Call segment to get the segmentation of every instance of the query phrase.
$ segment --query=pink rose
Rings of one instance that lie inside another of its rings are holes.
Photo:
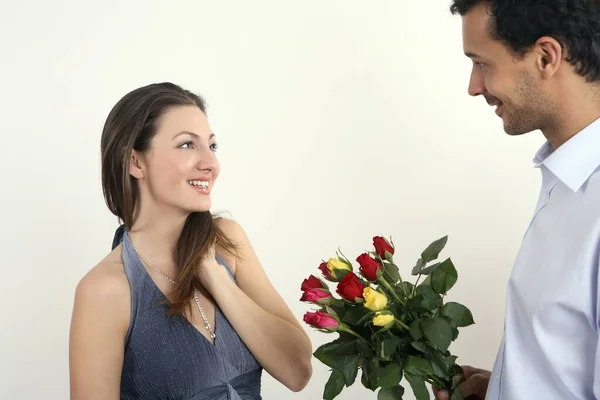
[[[304,280],[301,286],[303,293],[300,301],[310,302],[317,304],[327,304],[333,298],[327,288],[323,286],[322,282],[318,278],[311,274],[310,277]]]
[[[315,328],[321,329],[325,329],[331,331],[335,331],[339,326],[339,322],[329,314],[321,311],[315,312],[307,312],[304,316],[304,321],[309,325]]]

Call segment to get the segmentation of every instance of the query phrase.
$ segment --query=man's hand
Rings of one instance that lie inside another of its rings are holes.
[[[474,368],[466,365],[461,367],[463,371],[463,380],[460,384],[459,387],[465,399],[472,395],[471,399],[484,400],[487,390],[491,374],[491,372],[486,370]],[[436,400],[448,400],[451,399],[447,390],[440,390],[433,386],[433,392]]]

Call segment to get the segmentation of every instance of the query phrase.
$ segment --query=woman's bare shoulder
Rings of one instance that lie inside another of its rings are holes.
[[[243,229],[239,223],[231,219],[224,218],[219,216],[215,218],[215,223],[226,237],[233,242],[236,246],[235,254],[232,254],[224,249],[217,249],[217,252],[222,259],[229,265],[235,274],[239,262],[245,248],[248,244],[248,239]]]
[[[124,271],[121,255],[121,246],[118,246],[102,260],[85,274],[78,284],[76,290],[75,301],[85,307],[100,308],[107,307],[113,311],[121,312],[121,317],[128,319],[129,315],[130,293],[129,283]]]

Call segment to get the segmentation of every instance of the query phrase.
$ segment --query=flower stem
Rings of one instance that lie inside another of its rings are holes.
[[[362,336],[355,332],[344,324],[340,324],[338,330],[341,331],[348,333],[368,343]]]
[[[423,274],[419,274],[415,283],[411,292],[411,297],[415,294],[416,290],[417,287],[420,279],[421,279],[422,275]]]
[[[397,301],[403,305],[406,305],[406,302],[402,300],[385,279],[386,278],[380,277],[378,280],[390,293],[394,298]],[[404,285],[402,285],[402,286],[404,290]]]
[[[446,383],[441,380],[435,376],[430,377],[432,378],[434,385],[441,389],[449,389],[446,387]]]
[[[399,283],[401,287],[404,294],[405,298],[408,298],[408,294],[407,294],[401,274],[398,271],[398,277]],[[386,261],[390,262],[392,265],[396,265],[394,264],[393,263],[393,259],[389,260]],[[383,259],[380,260],[381,264],[383,265]],[[388,273],[388,275],[391,279],[391,277]],[[389,285],[385,287],[389,287]],[[404,302],[403,304],[405,304]],[[387,281],[386,282],[387,284]]]
[[[395,319],[395,323],[401,328],[405,329],[406,330],[410,330],[410,327],[408,326],[403,322],[397,319]]]

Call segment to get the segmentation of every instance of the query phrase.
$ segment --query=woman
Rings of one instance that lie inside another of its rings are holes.
[[[169,82],[138,88],[122,98],[109,114],[102,135],[101,144],[103,192],[109,209],[124,223],[117,233],[113,251],[83,277],[76,290],[70,337],[71,399],[261,399],[260,390],[261,373],[263,368],[292,391],[301,391],[310,379],[312,348],[309,338],[267,278],[243,230],[237,223],[210,215],[211,192],[220,171],[215,152],[217,144],[206,117],[204,101],[198,96]]]

